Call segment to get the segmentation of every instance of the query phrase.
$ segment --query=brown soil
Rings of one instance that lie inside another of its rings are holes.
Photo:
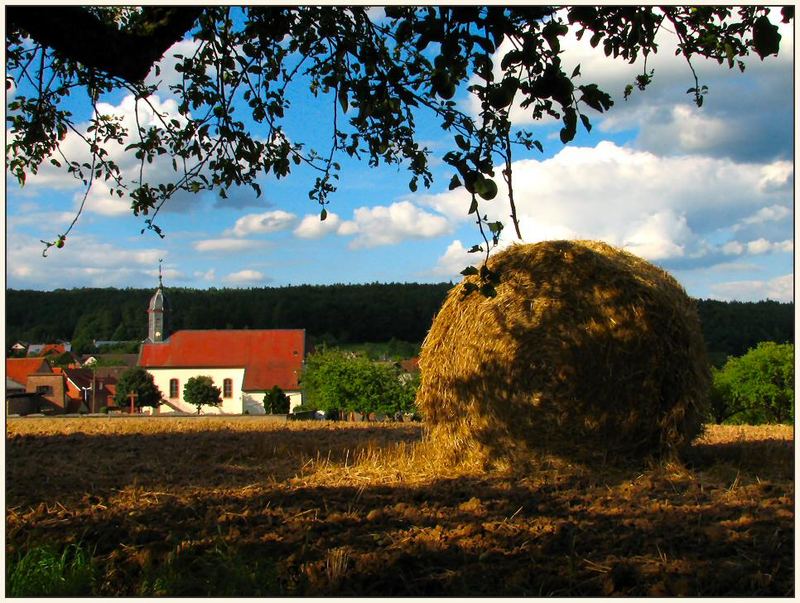
[[[794,460],[792,427],[713,427],[695,443],[685,463],[590,467],[543,459],[525,469],[489,470],[476,464],[446,465],[424,438],[418,424],[271,423],[257,417],[8,419],[6,451],[6,539],[8,556],[37,545],[78,542],[91,549],[102,572],[97,595],[176,594],[143,585],[153,571],[217,553],[248,563],[270,563],[276,572],[271,594],[390,596],[480,595],[787,596],[794,595]]]

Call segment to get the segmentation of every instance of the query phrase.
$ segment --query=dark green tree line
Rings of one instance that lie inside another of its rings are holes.
[[[276,328],[304,328],[314,341],[334,345],[397,340],[393,347],[406,353],[411,347],[397,342],[421,343],[451,284],[375,284],[304,286],[244,289],[167,289],[171,310],[170,323],[173,329]],[[94,340],[113,340],[115,334],[124,334],[126,339],[142,341],[146,336],[147,303],[154,290],[109,288],[44,291],[7,290],[6,295],[6,349],[17,340],[39,343],[61,339],[88,345]],[[785,343],[794,341],[794,304],[771,301],[749,302],[725,302],[714,300],[697,300],[698,309],[707,346],[716,365],[721,366],[729,356],[739,356],[762,341]]]

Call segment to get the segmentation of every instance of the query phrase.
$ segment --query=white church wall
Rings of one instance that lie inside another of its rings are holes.
[[[153,375],[154,381],[165,399],[173,406],[185,412],[196,413],[196,407],[183,400],[184,387],[190,378],[200,376],[210,376],[215,386],[223,390],[224,379],[232,379],[232,389],[230,397],[222,396],[222,403],[219,407],[203,406],[200,414],[239,414],[243,413],[242,400],[242,387],[244,376],[244,368],[147,368],[148,372]],[[178,398],[170,398],[170,379],[178,379]],[[166,414],[175,410],[163,404],[160,410],[161,414]]]

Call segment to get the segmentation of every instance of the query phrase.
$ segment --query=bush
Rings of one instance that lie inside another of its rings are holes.
[[[289,413],[290,407],[290,399],[281,388],[276,385],[264,395],[263,402],[266,414],[285,414]]]
[[[399,372],[394,366],[372,361],[365,357],[336,350],[324,350],[308,357],[303,377],[304,393],[310,404],[321,410],[350,410],[366,414],[371,412],[391,414],[398,410],[407,411],[413,408],[417,383],[414,379],[403,381]]]
[[[794,346],[790,344],[779,344],[772,342],[762,342],[742,356],[728,358],[722,369],[713,371],[713,383],[710,397],[711,419],[717,423],[750,424],[777,423],[792,423],[794,419]]]
[[[293,409],[292,414],[304,413],[309,412],[315,412],[319,409],[314,406],[305,403],[298,406]]]

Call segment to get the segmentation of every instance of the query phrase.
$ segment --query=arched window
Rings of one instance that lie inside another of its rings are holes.
[[[178,379],[170,379],[169,386],[169,397],[172,399],[178,398],[179,392],[179,384]]]
[[[232,381],[229,377],[223,380],[223,397],[227,398],[231,398],[233,389],[232,385]]]

